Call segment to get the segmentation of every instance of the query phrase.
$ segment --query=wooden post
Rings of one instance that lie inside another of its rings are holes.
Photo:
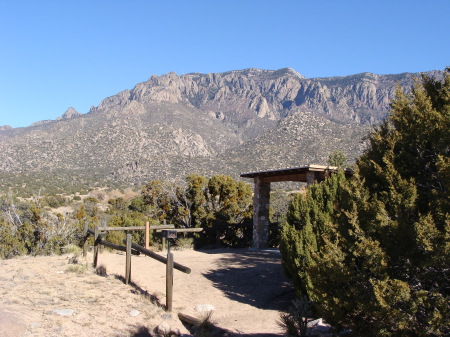
[[[131,279],[131,251],[132,243],[131,239],[132,235],[131,234],[127,234],[126,237],[126,264],[125,279],[125,283],[128,284],[130,283]]]
[[[149,249],[149,228],[150,226],[148,221],[147,220],[145,227],[145,248],[148,249]]]
[[[165,251],[166,242],[166,238],[164,237],[162,237],[162,251]],[[166,219],[163,219],[163,226],[166,226]]]
[[[174,263],[173,259],[173,255],[172,253],[168,253],[166,267],[166,311],[168,312],[172,312],[173,288],[173,267]]]
[[[87,255],[88,241],[88,224],[85,220],[84,225],[84,229],[83,233],[84,237],[83,250],[83,256],[85,259]]]
[[[93,267],[96,268],[97,266],[99,250],[99,233],[98,226],[95,226],[94,231],[94,256]]]

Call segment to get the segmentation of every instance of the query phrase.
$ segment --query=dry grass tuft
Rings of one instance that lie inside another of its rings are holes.
[[[200,322],[196,327],[195,325],[195,331],[194,336],[197,337],[212,337],[217,335],[217,330],[215,326],[215,322],[212,320],[212,316],[213,312],[212,311],[208,311]]]
[[[78,246],[73,244],[69,244],[62,248],[62,253],[65,254],[72,254],[75,256],[80,256],[82,251],[82,249]]]
[[[66,268],[65,272],[70,273],[75,273],[82,274],[87,272],[88,270],[88,265],[87,263],[85,264],[71,264]]]
[[[96,267],[98,268],[95,269],[95,273],[100,276],[106,277],[107,276],[107,272],[106,267],[102,264]]]

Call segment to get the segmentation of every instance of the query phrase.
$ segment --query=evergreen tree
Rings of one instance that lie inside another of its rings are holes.
[[[237,182],[231,177],[224,175],[217,175],[213,176],[209,179],[203,176],[192,174],[186,177],[184,183],[179,182],[159,181],[152,181],[143,187],[141,194],[143,202],[148,205],[153,209],[153,215],[157,216],[161,219],[165,218],[181,227],[190,227],[211,226],[212,223],[219,221],[236,223],[247,217],[251,217],[252,213],[251,202],[252,204],[252,190],[250,185],[242,182]]]
[[[318,313],[334,326],[348,329],[356,336],[446,336],[450,334],[449,316],[450,268],[450,75],[446,74],[443,83],[427,77],[415,83],[411,95],[405,95],[398,89],[397,97],[391,106],[391,113],[387,121],[371,134],[369,148],[358,161],[353,179],[346,180],[342,174],[333,176],[325,182],[309,187],[306,195],[298,196],[291,205],[287,221],[282,232],[281,248],[285,270],[292,276],[299,295],[308,295]]]
[[[347,161],[347,157],[344,152],[343,152],[339,150],[338,150],[331,152],[328,158],[327,163],[330,166],[334,166],[340,168],[344,168],[345,164]]]

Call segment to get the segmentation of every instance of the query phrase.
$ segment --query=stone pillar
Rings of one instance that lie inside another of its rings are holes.
[[[253,227],[253,242],[252,249],[262,249],[268,247],[269,229],[269,218],[270,196],[270,182],[263,182],[261,178],[255,176],[254,181],[254,204]]]
[[[306,179],[307,185],[313,184],[317,179],[316,172],[312,171],[308,171],[306,174]]]

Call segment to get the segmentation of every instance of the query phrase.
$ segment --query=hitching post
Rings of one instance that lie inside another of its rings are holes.
[[[145,248],[148,249],[149,249],[149,230],[150,224],[149,226],[149,221],[147,221],[145,225]]]
[[[132,239],[132,234],[126,234],[126,264],[125,279],[125,283],[128,285],[130,283],[131,279],[131,252],[132,244],[131,237]]]
[[[166,270],[166,307],[167,312],[172,312],[173,291],[173,255],[172,253],[168,253],[167,259]]]
[[[83,233],[84,237],[83,252],[83,256],[85,259],[87,255],[88,241],[88,236],[89,238],[88,231],[88,224],[85,220],[84,225],[84,229]]]
[[[168,248],[166,268],[166,312],[172,312],[173,292],[173,268],[174,266],[173,255],[170,251],[170,239],[177,239],[177,232],[169,230],[162,230],[162,236],[167,239],[168,244]]]
[[[99,238],[99,231],[98,226],[95,226],[94,231],[94,256],[93,267],[96,268],[97,266],[99,250],[99,242],[98,244]]]

